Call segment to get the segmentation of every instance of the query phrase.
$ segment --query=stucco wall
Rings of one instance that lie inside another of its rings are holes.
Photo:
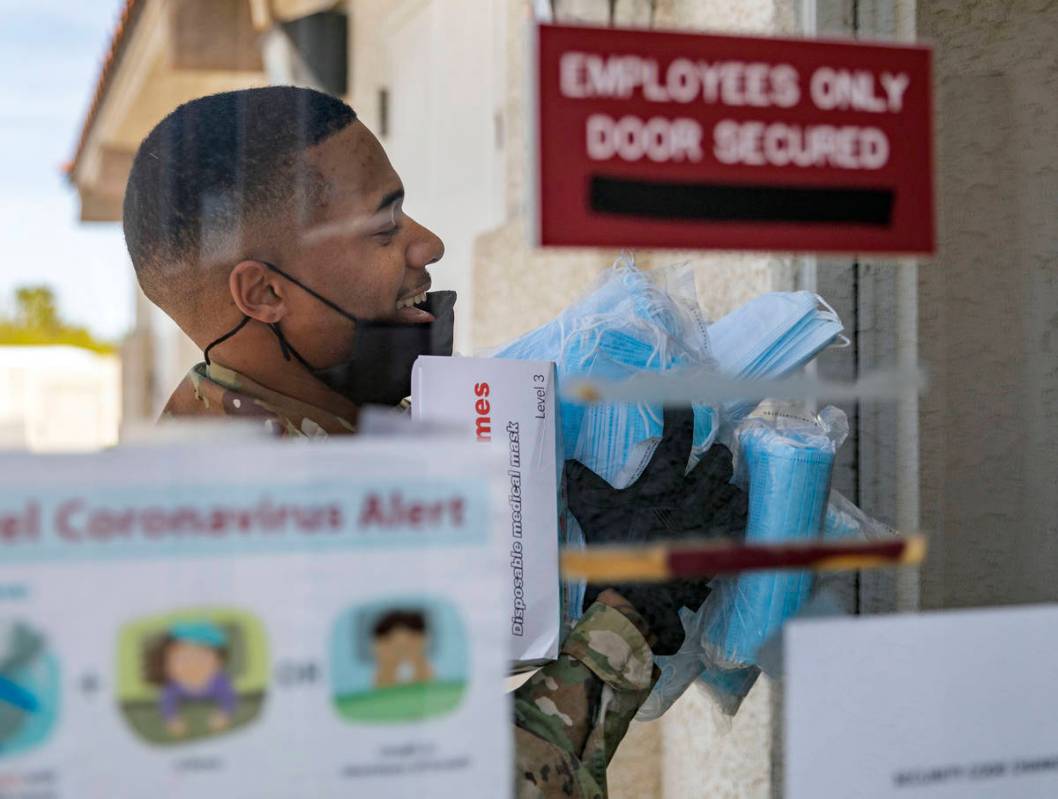
[[[1055,133],[1058,128],[1058,3],[1046,0],[919,0],[919,35],[935,44],[935,64],[940,256],[920,268],[920,351],[931,376],[930,391],[921,404],[922,513],[924,526],[935,531],[934,546],[923,576],[923,603],[928,606],[959,606],[1055,600],[1058,596],[1058,351],[1058,150]]]

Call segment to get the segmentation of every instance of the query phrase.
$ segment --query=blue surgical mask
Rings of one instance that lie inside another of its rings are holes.
[[[830,345],[841,333],[842,327],[840,319],[834,310],[820,297],[815,297],[821,307],[817,307],[780,341],[761,364],[761,368],[768,374],[785,375],[800,368],[818,352]]]
[[[733,376],[752,377],[757,375],[759,365],[787,334],[810,316],[816,306],[816,297],[809,292],[772,292],[756,297],[723,317],[709,327],[710,344],[721,371]]]
[[[817,295],[807,291],[793,292],[774,292],[762,295],[733,311],[709,327],[711,349],[721,371],[729,375],[748,379],[779,378],[790,374],[801,368],[840,337],[843,326],[836,312]],[[755,402],[728,403],[724,410],[727,416],[735,421],[744,417],[755,407]]]
[[[728,314],[709,327],[711,348],[721,370],[729,375],[748,378],[782,376],[802,366],[838,337],[844,328],[836,312],[819,297],[810,291],[774,292],[759,296]]]

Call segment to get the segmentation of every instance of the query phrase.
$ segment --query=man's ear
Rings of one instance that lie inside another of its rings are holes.
[[[276,276],[259,261],[245,260],[237,264],[232,270],[229,277],[229,289],[234,302],[244,315],[266,324],[272,324],[281,320],[288,311],[282,295],[283,288]]]

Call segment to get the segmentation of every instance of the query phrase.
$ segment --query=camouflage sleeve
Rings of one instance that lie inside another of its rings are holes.
[[[657,678],[645,624],[633,608],[615,592],[607,591],[592,605],[568,637],[558,660],[541,669],[515,692],[515,782],[518,799],[571,799],[605,799],[607,794],[606,769],[629,724]]]

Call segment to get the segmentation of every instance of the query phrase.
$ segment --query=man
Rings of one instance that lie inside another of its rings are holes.
[[[342,101],[304,88],[274,87],[207,96],[176,109],[149,134],[136,154],[125,197],[123,230],[143,293],[165,311],[206,354],[169,399],[164,416],[252,415],[281,435],[317,437],[355,432],[360,405],[367,401],[398,403],[407,394],[414,355],[450,347],[451,299],[436,298],[427,311],[422,297],[432,282],[426,268],[443,257],[442,240],[403,212],[404,187],[377,140]],[[536,673],[515,695],[516,782],[520,797],[605,797],[605,768],[656,677],[645,621],[618,593],[602,593],[568,637],[559,660]]]

